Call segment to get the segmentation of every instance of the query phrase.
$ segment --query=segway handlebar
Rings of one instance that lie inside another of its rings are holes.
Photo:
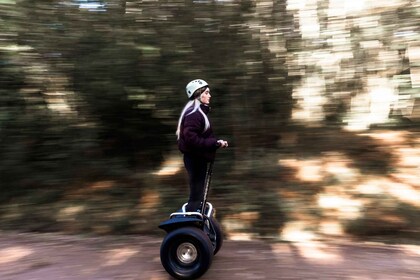
[[[211,178],[213,169],[214,161],[210,161],[207,167],[205,182],[205,185],[203,199],[201,213],[204,213],[206,207],[207,197],[211,181]]]

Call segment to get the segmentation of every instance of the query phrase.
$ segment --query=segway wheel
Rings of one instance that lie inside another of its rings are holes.
[[[214,231],[214,236],[211,240],[214,250],[213,249],[213,254],[216,255],[219,251],[223,244],[223,237],[224,239],[223,232],[221,226],[214,216],[213,218],[213,215],[210,219],[211,224]]]
[[[161,245],[160,256],[162,265],[169,274],[178,279],[196,279],[203,275],[209,268],[212,262],[213,252],[213,247],[207,235],[200,229],[193,227],[183,227],[170,232],[164,239]]]

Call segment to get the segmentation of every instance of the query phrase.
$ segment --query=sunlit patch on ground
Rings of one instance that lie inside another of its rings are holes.
[[[407,142],[411,135],[406,131],[392,131],[388,132],[382,132],[365,134],[373,138],[381,141],[385,144],[391,144],[393,153],[398,159],[396,166],[391,176],[392,180],[388,178],[379,177],[375,179],[368,180],[358,186],[358,190],[362,193],[370,193],[374,192],[379,193],[388,193],[402,201],[413,205],[418,206],[420,202],[420,191],[416,188],[420,186],[420,148],[416,147],[415,139],[413,139],[414,146],[410,146]]]
[[[250,241],[256,238],[255,237],[255,236],[249,233],[241,232],[243,233],[238,232],[234,232],[229,234],[228,239],[234,241]]]
[[[112,189],[118,185],[116,181],[110,180],[101,180],[89,184],[85,186],[81,186],[80,188],[76,188],[71,190],[67,193],[68,196],[75,197],[83,197],[87,195],[89,195],[98,191],[102,191]]]
[[[116,182],[111,180],[104,180],[100,181],[97,181],[85,187],[81,188],[75,190],[68,194],[73,196],[84,195],[89,194],[89,193],[98,191],[103,190],[111,189],[116,186]]]
[[[381,131],[383,132],[367,133],[362,133],[359,135],[364,136],[368,136],[373,138],[374,139],[379,140],[385,144],[390,144],[394,145],[401,144],[405,144],[406,140],[406,139],[409,135],[409,132],[405,131]]]
[[[325,263],[338,263],[342,261],[342,258],[339,252],[336,252],[332,246],[329,246],[320,242],[310,241],[312,242],[300,242],[294,243],[294,247],[295,245],[299,251],[300,255],[306,259],[311,261]]]
[[[286,223],[280,233],[281,237],[282,240],[294,242],[305,242],[313,240],[317,238],[317,235],[312,231],[308,229],[309,225],[306,222],[302,221],[292,221],[294,222],[290,222]]]
[[[77,215],[81,213],[85,210],[85,206],[81,205],[77,205],[79,206],[70,206],[62,209],[58,212],[57,216],[57,220],[60,221],[73,221],[76,219]]]
[[[318,182],[322,180],[323,178],[321,161],[317,160],[309,160],[305,161],[300,161],[299,171],[298,171],[297,175],[300,180],[308,182]]]
[[[230,215],[225,216],[221,223],[225,229],[225,233],[227,238],[231,240],[251,240],[255,238],[255,233],[251,233],[252,231],[252,223],[258,220],[259,216],[259,212],[241,212],[241,213]]]
[[[355,188],[359,193],[364,194],[381,194],[385,193],[394,197],[400,201],[419,207],[420,205],[420,191],[410,185],[403,183],[396,182],[387,178],[377,177],[379,178],[371,178],[361,183]]]
[[[289,159],[280,159],[279,162],[280,165],[295,169],[297,170],[297,176],[300,180],[308,182],[318,182],[323,179],[322,172],[322,164],[320,160],[316,159],[301,160]]]
[[[173,175],[179,172],[181,169],[183,165],[182,158],[178,155],[174,156],[171,156],[163,162],[161,168],[157,171],[152,174],[159,176],[168,176]]]
[[[140,251],[136,250],[135,250],[131,248],[122,248],[120,249],[115,249],[108,251],[106,255],[105,256],[105,262],[102,266],[115,266],[123,264],[125,262]]]
[[[148,191],[142,195],[139,201],[140,213],[141,214],[149,214],[153,212],[157,211],[159,203],[160,203],[160,196],[158,192],[154,191]]]
[[[346,156],[340,153],[336,152],[332,152],[330,153],[325,153],[323,157],[324,162],[325,162],[324,166],[326,174],[332,175],[338,179],[343,182],[356,180],[360,174],[359,170],[352,168],[349,166],[352,161]]]
[[[414,206],[420,207],[420,191],[415,189],[414,188],[410,186],[405,184],[395,183],[390,182],[386,187],[388,193],[399,199],[401,201],[410,204]]]
[[[396,179],[398,181],[418,188],[420,185],[419,175],[420,173],[420,167],[418,168],[397,168],[393,174],[392,173],[392,177]]]
[[[323,220],[325,221],[321,221],[319,225],[319,231],[323,234],[329,235],[332,236],[339,236],[344,234],[343,226],[342,226],[340,222],[333,220]]]
[[[32,249],[19,246],[15,246],[17,247],[11,247],[3,249],[0,250],[0,264],[5,264],[18,261],[21,259],[34,253]]]
[[[325,209],[330,209],[335,210],[339,218],[348,219],[354,219],[360,217],[360,212],[363,206],[363,202],[361,200],[350,198],[352,197],[342,195],[324,194],[320,194],[318,197],[318,204],[320,208]]]
[[[308,232],[308,227],[300,226],[311,219],[314,231],[331,236],[341,236],[346,234],[350,221],[360,221],[356,226],[364,227],[363,223],[370,223],[374,228],[375,220],[379,217],[383,223],[391,225],[383,229],[398,229],[410,227],[407,220],[398,212],[402,203],[416,207],[420,207],[420,150],[416,135],[409,131],[378,130],[367,133],[360,133],[361,139],[371,138],[373,145],[380,144],[381,148],[390,153],[393,167],[388,173],[366,174],[365,170],[360,169],[360,164],[351,156],[339,151],[321,152],[318,157],[292,157],[279,159],[278,164],[294,171],[292,181],[308,183],[307,187],[312,189],[314,184],[319,185],[323,190],[316,195],[315,206],[311,201],[295,203],[300,199],[299,193],[290,188],[279,190],[279,196],[289,201],[295,201],[290,204],[297,208],[292,212],[291,219],[297,223],[286,223],[282,233],[282,238],[294,241],[312,239],[312,232]],[[361,160],[372,160],[372,164],[378,164],[373,157],[360,157]],[[317,214],[311,214],[311,208],[322,210]]]
[[[376,184],[378,183],[367,181],[369,182],[364,182],[355,187],[355,189],[358,193],[363,194],[370,195],[374,195],[383,194],[384,192],[384,188],[379,185],[381,184]]]
[[[416,257],[420,257],[420,246],[416,245],[400,245],[401,248],[408,254]]]
[[[420,149],[404,147],[403,148],[399,148],[394,151],[400,156],[400,160],[399,165],[409,167],[420,167]]]
[[[328,176],[332,175],[341,181],[347,181],[356,180],[360,174],[357,169],[349,167],[351,160],[343,154],[336,152],[332,152],[330,153],[325,153],[319,157],[299,160],[295,159],[281,159],[278,161],[279,165],[294,169],[296,170],[296,178],[305,182],[321,182]]]
[[[114,187],[115,183],[114,181],[98,181],[89,186],[89,188],[97,190],[100,189],[109,189],[113,187]]]

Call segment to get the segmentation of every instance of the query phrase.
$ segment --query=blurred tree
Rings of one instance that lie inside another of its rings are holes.
[[[382,174],[392,169],[391,157],[370,139],[358,144],[361,138],[351,133],[339,133],[347,140],[337,141],[328,133],[337,133],[352,120],[365,123],[366,117],[375,117],[371,105],[388,98],[384,111],[395,105],[390,112],[409,112],[419,91],[415,86],[418,63],[416,49],[419,40],[418,23],[418,5],[412,1],[392,1],[381,7],[372,2],[366,10],[337,1],[307,1],[307,5],[300,5],[300,1],[273,0],[261,1],[128,0],[100,0],[96,1],[62,0],[16,1],[0,0],[0,160],[1,186],[4,196],[40,186],[71,186],[75,182],[120,176],[126,178],[136,172],[149,179],[168,151],[176,150],[175,130],[179,114],[186,100],[183,87],[193,78],[203,78],[211,84],[213,97],[211,118],[218,135],[231,141],[232,152],[221,154],[221,168],[225,177],[232,175],[232,185],[241,186],[243,178],[260,176],[251,190],[258,193],[263,185],[269,195],[284,186],[264,184],[264,181],[277,182],[282,174],[278,162],[282,156],[318,155],[331,151],[345,151],[357,168],[373,170],[365,174]],[[266,216],[272,205],[282,218],[279,199],[275,198],[265,207],[253,207]],[[374,146],[373,152],[381,155],[379,161],[363,157]],[[255,224],[262,228],[268,226],[263,220]],[[389,101],[397,95],[398,103]],[[398,85],[394,93],[393,82]]]

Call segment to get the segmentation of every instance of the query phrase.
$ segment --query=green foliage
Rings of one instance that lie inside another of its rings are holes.
[[[167,213],[180,205],[187,197],[186,181],[178,174],[165,179],[155,178],[154,172],[163,165],[170,151],[176,150],[175,130],[178,116],[186,100],[183,88],[190,79],[203,78],[209,82],[212,90],[212,123],[218,135],[229,140],[231,149],[219,156],[215,172],[217,179],[213,194],[221,206],[222,217],[243,211],[258,212],[260,217],[251,224],[262,235],[275,235],[296,210],[277,193],[284,191],[303,204],[312,205],[314,198],[331,182],[344,183],[332,176],[315,183],[296,181],[296,170],[288,169],[278,162],[283,158],[296,160],[321,157],[329,153],[344,155],[352,168],[364,175],[389,176],[396,167],[398,156],[394,156],[392,147],[386,147],[369,137],[342,131],[351,109],[351,98],[366,89],[366,77],[377,72],[383,76],[393,75],[401,94],[414,97],[417,93],[410,83],[410,75],[403,71],[409,64],[404,56],[393,58],[384,67],[372,58],[380,57],[377,50],[363,48],[362,44],[379,42],[387,51],[396,50],[402,54],[415,39],[395,36],[398,32],[406,34],[417,19],[415,9],[399,8],[396,17],[407,20],[394,23],[394,13],[378,11],[380,28],[367,31],[372,19],[354,15],[354,21],[330,25],[325,9],[329,1],[319,1],[316,13],[322,31],[318,39],[304,37],[299,30],[297,16],[284,0],[274,1],[272,6],[256,1],[94,1],[99,7],[80,6],[82,1],[0,1],[0,163],[0,213],[10,227],[15,223],[25,227],[33,212],[40,210],[32,229],[55,230],[65,228],[74,221],[74,231],[121,232],[139,232],[152,229],[162,216],[139,214],[137,208],[142,191],[157,190],[160,201],[153,207]],[[292,113],[299,108],[302,96],[295,96],[302,81],[314,74],[322,78],[324,91],[314,96],[325,101],[321,107],[322,115],[318,122],[298,123],[292,120]],[[77,200],[68,193],[106,180],[117,182],[108,192],[92,191]],[[49,211],[51,206],[56,212],[71,206],[65,203],[73,204],[83,210],[70,220],[57,222]],[[341,72],[320,64],[315,54],[328,64],[333,57],[346,56],[348,51],[352,55],[339,61]],[[357,224],[349,226],[349,232],[356,233],[366,228]],[[344,26],[354,24],[344,33],[326,29]],[[333,45],[341,40],[349,40],[350,46]],[[306,211],[318,215],[319,211],[313,208]],[[390,74],[380,71],[391,68]]]
[[[366,206],[361,217],[347,222],[345,228],[347,232],[353,235],[361,237],[372,236],[376,236],[399,235],[403,237],[414,238],[420,225],[418,221],[418,209],[410,205],[393,200],[390,198],[385,198],[376,201]]]

